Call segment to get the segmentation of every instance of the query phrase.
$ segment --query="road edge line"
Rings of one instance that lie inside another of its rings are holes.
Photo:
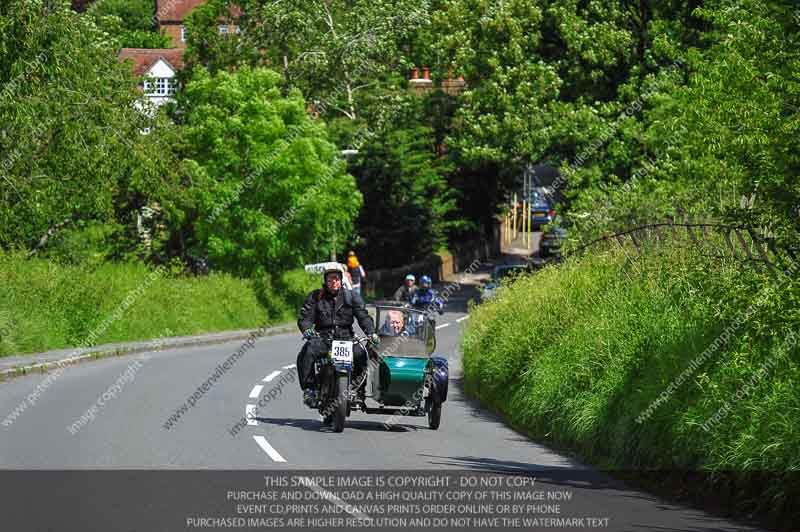
[[[38,371],[42,374],[59,367],[75,365],[82,362],[126,355],[157,351],[157,352],[180,348],[221,344],[248,339],[257,329],[222,338],[194,338],[169,344],[147,345],[124,347],[94,351],[76,356],[63,359],[16,367],[0,371],[0,383]],[[297,328],[293,325],[282,325],[266,331],[262,337],[273,336],[289,333]]]

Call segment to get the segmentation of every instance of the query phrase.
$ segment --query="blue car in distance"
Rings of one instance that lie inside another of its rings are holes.
[[[527,200],[530,210],[532,231],[539,230],[540,226],[550,223],[555,219],[556,212],[552,203],[548,197],[544,192],[537,190],[532,190]]]

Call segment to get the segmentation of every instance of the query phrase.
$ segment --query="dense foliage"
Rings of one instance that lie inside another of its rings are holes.
[[[497,299],[474,309],[463,341],[466,390],[504,413],[515,426],[558,447],[577,451],[583,457],[610,470],[657,471],[658,486],[677,480],[682,489],[696,490],[707,503],[709,490],[732,498],[739,513],[749,513],[756,509],[784,521],[785,526],[796,522],[800,485],[794,472],[800,465],[800,441],[796,413],[800,408],[800,360],[797,324],[800,319],[800,284],[796,278],[798,265],[789,274],[772,277],[735,261],[721,261],[693,248],[688,238],[678,246],[662,247],[632,263],[623,251],[596,253],[520,279],[500,289]],[[708,476],[681,477],[669,478],[670,470],[705,472]],[[693,477],[712,481],[712,485],[692,481]]]
[[[423,108],[416,97],[410,97],[397,104],[402,111],[392,119],[392,127],[379,130],[365,144],[351,165],[351,170],[358,179],[358,185],[364,196],[364,205],[358,219],[358,231],[363,256],[370,256],[373,267],[390,267],[423,259],[432,252],[446,246],[448,232],[455,222],[447,219],[456,209],[456,192],[448,186],[448,178],[453,169],[437,157],[434,131],[420,120],[423,115]]]
[[[0,6],[0,123],[0,180],[0,247],[20,247],[32,249],[48,241],[49,235],[60,230],[81,231],[84,226],[98,223],[105,227],[105,240],[116,242],[107,252],[117,256],[137,249],[136,229],[137,213],[142,206],[160,202],[166,210],[177,190],[172,147],[175,129],[158,117],[151,119],[136,110],[141,100],[128,66],[119,64],[112,41],[96,27],[91,18],[72,12],[66,3],[35,0],[13,0]],[[142,135],[144,127],[153,127],[156,134]]]
[[[565,214],[574,238],[584,239],[645,220],[685,213],[750,222],[782,241],[796,241],[800,184],[798,180],[798,15],[791,5],[778,2],[718,0],[683,2],[622,1],[618,3],[528,0],[459,0],[386,2],[236,2],[210,0],[189,17],[188,65],[205,67],[182,74],[186,85],[244,67],[273,69],[278,73],[269,86],[304,107],[291,91],[300,89],[313,115],[326,122],[331,151],[363,148],[350,170],[370,199],[368,208],[396,212],[396,194],[370,186],[385,181],[405,190],[406,214],[447,188],[447,195],[430,203],[419,219],[421,249],[427,250],[491,224],[494,213],[526,164],[548,162],[563,169],[557,186],[565,192]],[[200,161],[211,137],[196,134],[198,124],[180,130],[183,144],[165,123],[158,135],[138,136],[148,121],[132,109],[137,96],[123,68],[114,64],[113,50],[120,45],[159,45],[152,1],[100,0],[83,17],[67,10],[66,3],[16,0],[3,6],[1,78],[7,83],[2,95],[4,174],[3,204],[20,206],[2,209],[2,243],[32,248],[52,226],[72,226],[72,220],[99,220],[106,239],[123,238],[117,249],[135,250],[134,211],[154,202],[161,206],[163,232],[155,244],[158,257],[214,256],[219,267],[235,268],[231,253],[292,263],[309,256],[311,247],[288,254],[257,240],[247,252],[229,247],[242,235],[221,242],[199,221],[210,206],[174,189],[174,154]],[[466,77],[469,90],[459,99],[432,92],[420,99],[422,108],[409,111],[406,78],[410,67],[428,63],[437,82],[449,72]],[[335,229],[341,252],[346,241],[368,243],[363,252],[380,255],[382,227],[371,225],[377,218],[365,209],[355,230],[346,223]],[[252,161],[228,169],[229,184],[246,180]],[[187,98],[179,123],[200,119]],[[221,179],[192,176],[192,192]],[[224,18],[242,30],[222,35],[217,29]],[[298,122],[288,122],[268,142],[273,142]],[[327,255],[325,245],[312,254]]]
[[[96,17],[109,16],[115,16],[120,18],[125,29],[133,31],[137,30],[144,31],[152,30],[155,24],[155,16],[156,2],[153,0],[98,0],[89,7],[88,12]]]
[[[676,213],[680,209],[704,216],[723,216],[769,226],[781,239],[796,236],[798,228],[797,134],[799,34],[796,14],[789,3],[723,0],[680,2],[623,1],[618,3],[526,0],[515,0],[499,3],[480,0],[449,0],[435,16],[439,47],[471,83],[458,118],[462,126],[450,139],[468,161],[497,161],[516,170],[530,163],[549,162],[562,168],[561,188],[566,188],[576,235],[586,237],[648,219]],[[742,196],[749,198],[747,214],[740,209]]]
[[[88,256],[119,257],[137,255],[151,261],[210,259],[213,267],[243,273],[282,268],[358,245],[367,264],[396,264],[489,227],[504,196],[526,165],[548,161],[563,170],[558,185],[566,194],[563,209],[574,238],[584,239],[645,220],[683,213],[745,221],[786,242],[796,240],[798,228],[798,14],[792,4],[751,0],[578,2],[571,0],[453,0],[386,2],[274,2],[211,0],[189,16],[188,68],[181,74],[185,91],[171,125],[159,117],[154,123],[133,109],[141,101],[127,67],[116,64],[114,52],[121,45],[164,45],[154,26],[154,1],[99,0],[83,16],[68,10],[66,1],[14,0],[0,7],[1,150],[4,187],[0,191],[0,245],[55,252],[74,262]],[[469,91],[456,99],[437,90],[415,99],[406,84],[410,67],[430,65],[436,84],[449,74],[465,76]],[[335,154],[345,148],[360,150],[348,168],[367,200],[359,212],[362,199]],[[147,243],[142,247],[142,209],[155,208]],[[305,192],[318,178],[336,175],[317,191],[313,202]],[[415,241],[393,246],[398,234],[414,235]],[[224,20],[238,31],[218,32]],[[269,156],[286,142],[280,159]],[[156,128],[155,134],[139,135],[145,127]]]
[[[184,114],[187,166],[192,185],[189,194],[197,198],[195,218],[189,219],[201,249],[207,251],[212,267],[247,275],[267,270],[280,271],[308,261],[324,260],[329,252],[332,234],[349,235],[362,200],[352,176],[348,175],[334,145],[328,142],[324,124],[309,117],[301,93],[294,91],[284,97],[279,89],[280,75],[270,70],[245,67],[231,73],[222,71],[212,75],[200,68],[185,88],[181,104]]]
[[[361,116],[364,103],[361,96],[381,87],[382,83],[406,70],[401,45],[411,39],[415,31],[429,23],[427,3],[416,0],[386,1],[382,0],[336,1],[305,0],[292,2],[277,2],[212,0],[192,13],[191,19],[190,58],[220,68],[243,63],[271,66],[282,71],[288,85],[301,89],[319,113],[327,117],[342,116],[354,121]],[[238,21],[242,33],[236,36],[220,37],[216,31],[220,16],[230,16],[231,5],[237,6],[247,15]],[[235,43],[226,48],[223,43]]]
[[[87,12],[92,16],[99,27],[118,42],[119,47],[142,48],[168,48],[171,44],[171,40],[168,36],[160,34],[157,30],[156,25],[155,8],[156,4],[154,0],[99,0],[91,5]]]

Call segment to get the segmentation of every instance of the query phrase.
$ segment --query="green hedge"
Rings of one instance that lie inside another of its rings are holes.
[[[318,276],[310,276],[301,271],[292,271],[270,278],[251,280],[236,278],[226,274],[214,274],[204,277],[160,275],[143,265],[110,263],[73,265],[63,265],[40,259],[28,260],[17,254],[0,253],[0,356],[78,346],[95,331],[102,330],[95,343],[100,344],[258,327],[266,321],[280,323],[294,319],[303,296],[319,283]]]
[[[707,480],[724,471],[729,494],[747,509],[762,509],[784,518],[789,510],[787,503],[800,497],[800,484],[792,473],[800,469],[800,360],[795,333],[800,322],[800,282],[783,275],[777,281],[738,264],[708,259],[678,249],[662,249],[631,263],[622,253],[606,252],[565,263],[519,279],[500,290],[498,299],[474,309],[463,343],[466,390],[505,414],[512,424],[560,448],[571,450],[599,465],[618,470],[703,471]],[[710,347],[721,334],[728,339]]]

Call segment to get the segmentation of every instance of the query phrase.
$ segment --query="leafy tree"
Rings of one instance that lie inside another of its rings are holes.
[[[121,48],[146,48],[151,49],[168,48],[172,48],[172,40],[168,35],[164,35],[151,31],[133,30],[135,31],[125,31],[119,34],[119,42]]]
[[[364,239],[364,254],[374,266],[393,266],[417,260],[446,245],[448,233],[460,225],[454,213],[458,193],[449,187],[447,179],[453,168],[437,157],[434,131],[423,123],[423,103],[413,95],[403,99],[400,111],[391,121],[392,127],[383,128],[370,138],[351,165],[351,170],[357,177],[359,188],[364,196],[364,206],[358,218],[359,236]]]
[[[155,3],[151,0],[100,0],[89,8],[87,13],[95,19],[96,24],[118,42],[118,47],[139,48],[168,48],[172,47],[170,36],[160,34],[157,30],[155,24]]]
[[[485,0],[451,0],[433,16],[441,39],[440,46],[454,69],[470,81],[470,89],[464,96],[465,105],[459,114],[460,130],[450,143],[469,160],[513,162],[520,154],[536,159],[543,155],[542,147],[549,144],[548,113],[542,112],[548,103],[557,97],[561,82],[556,69],[536,56],[540,43],[543,12],[534,0],[514,0],[498,3]]]
[[[114,226],[119,239],[116,253],[135,249],[135,225],[138,209],[156,200],[168,211],[177,189],[171,146],[172,128],[159,117],[153,120],[135,110],[142,101],[129,67],[118,62],[112,42],[88,17],[72,12],[67,2],[45,2],[41,0],[13,0],[0,6],[0,124],[0,236],[0,247],[20,246],[32,250],[56,231],[90,221]],[[144,127],[154,127],[154,135],[141,135]]]
[[[681,192],[686,202],[698,211],[718,214],[731,220],[769,228],[778,238],[797,242],[800,231],[800,112],[800,32],[788,6],[769,2],[719,0],[697,10],[697,14],[711,28],[706,37],[711,46],[689,57],[691,74],[689,82],[658,103],[647,120],[647,142],[667,153],[674,164],[662,161],[654,169],[653,178],[661,182],[675,182],[671,190]],[[672,145],[666,145],[671,133],[682,128],[686,133],[676,136]]]
[[[233,3],[227,0],[210,0],[192,11],[184,21],[188,31],[188,41],[184,58],[187,65],[186,73],[190,74],[194,66],[201,65],[214,75],[218,70],[233,69],[239,66],[264,67],[275,67],[268,61],[264,61],[264,53],[259,46],[245,38],[252,23],[249,9],[242,14],[238,7],[243,3],[239,2]],[[221,34],[219,30],[220,25],[239,26],[239,32]]]
[[[187,169],[192,185],[190,195],[195,198],[197,209],[186,221],[197,234],[196,248],[207,251],[211,265],[244,275],[287,269],[309,260],[324,260],[332,248],[331,235],[336,234],[343,238],[353,233],[353,224],[362,200],[352,176],[348,175],[335,146],[328,141],[324,125],[308,116],[304,99],[297,90],[284,97],[280,90],[281,75],[269,70],[244,67],[234,72],[219,72],[214,75],[202,68],[197,68],[182,97],[181,105],[185,121]]]
[[[294,2],[276,2],[212,0],[192,14],[189,57],[193,60],[212,65],[212,69],[238,64],[266,65],[282,70],[289,85],[301,89],[317,110],[326,117],[343,116],[350,120],[357,120],[361,114],[359,95],[375,88],[387,78],[407,70],[401,46],[412,38],[414,32],[428,23],[427,3],[418,0],[384,1],[305,0]],[[240,19],[241,35],[235,40],[221,38],[215,33],[218,17],[227,15],[232,4],[240,6],[244,16]]]
[[[623,1],[618,3],[524,0],[497,3],[480,0],[448,0],[434,15],[435,34],[442,36],[438,46],[453,69],[460,69],[470,83],[448,141],[465,165],[497,164],[515,174],[525,164],[549,161],[563,170],[559,186],[565,190],[570,222],[585,237],[682,211],[769,226],[778,234],[797,233],[797,158],[796,134],[798,37],[795,10],[783,3],[723,0],[680,2]],[[510,187],[514,181],[499,179],[499,188]]]
[[[122,26],[125,30],[132,31],[152,31],[155,27],[156,2],[153,0],[98,0],[90,6],[87,12],[96,17],[115,16],[122,20]]]

